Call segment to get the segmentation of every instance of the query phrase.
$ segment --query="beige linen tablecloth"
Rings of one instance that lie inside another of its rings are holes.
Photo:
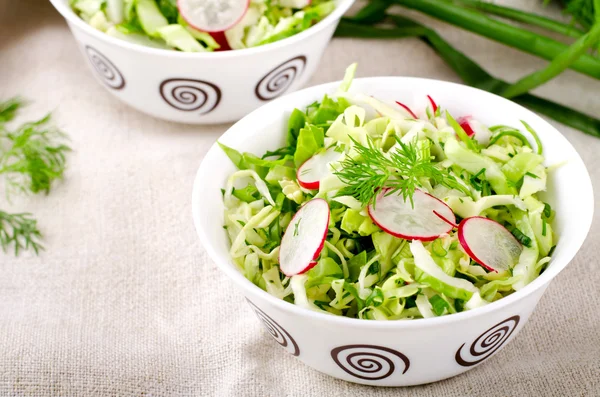
[[[1,207],[34,212],[45,235],[46,251],[39,257],[24,255],[17,259],[0,253],[0,396],[470,396],[600,396],[600,325],[599,210],[586,244],[570,266],[551,285],[531,319],[519,336],[495,357],[463,375],[427,386],[395,389],[378,389],[339,381],[316,372],[280,350],[246,306],[241,295],[208,258],[192,227],[190,195],[195,172],[207,149],[228,126],[184,126],[152,119],[120,104],[92,78],[64,21],[45,0],[0,0],[0,98],[21,95],[34,101],[25,113],[33,117],[54,109],[56,122],[71,135],[73,149],[66,178],[49,197],[20,198],[10,207],[1,198]],[[459,80],[427,46],[415,39],[390,41],[333,39],[311,84],[338,80],[349,63],[359,61],[359,76],[384,75],[422,76],[454,81]],[[427,19],[454,44],[471,55],[494,74],[512,80],[543,65],[541,60]],[[570,71],[538,91],[597,116],[600,112],[600,83]],[[600,140],[555,123],[584,158],[597,189],[600,184]],[[541,10],[537,0],[514,0],[511,4]]]

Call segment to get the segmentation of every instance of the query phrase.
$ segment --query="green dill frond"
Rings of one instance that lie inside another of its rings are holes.
[[[0,176],[5,178],[7,185],[7,195],[17,192],[37,194],[41,192],[48,193],[54,181],[62,178],[66,165],[66,153],[72,150],[66,144],[67,139],[66,135],[51,124],[51,116],[50,114],[39,120],[23,124],[14,131],[0,130]]]
[[[16,115],[19,109],[24,105],[24,101],[17,97],[16,97],[0,103],[0,124],[5,123],[12,120]]]
[[[563,5],[566,13],[570,15],[585,28],[588,29],[594,24],[595,17],[595,13],[600,11],[595,9],[594,4],[594,0],[562,0]]]
[[[340,163],[341,167],[335,173],[341,181],[347,185],[337,195],[342,196],[346,195],[354,197],[364,205],[370,204],[380,189],[388,189],[387,194],[401,193],[404,199],[411,201],[416,189],[422,185],[421,179],[427,178],[434,185],[441,184],[447,187],[463,191],[466,189],[459,183],[445,169],[441,169],[431,162],[431,158],[428,146],[420,147],[416,142],[404,143],[397,138],[398,146],[395,151],[390,151],[387,155],[374,146],[373,142],[369,137],[366,147],[352,138],[357,156],[352,157],[348,156]]]
[[[5,253],[12,244],[14,248],[15,257],[23,250],[33,250],[37,255],[43,248],[40,241],[42,236],[37,227],[37,221],[28,213],[10,214],[0,210],[0,246]]]
[[[37,121],[25,123],[10,131],[5,123],[14,119],[19,109],[24,103],[20,98],[13,98],[0,104],[0,181],[6,189],[5,193],[8,198],[13,193],[49,193],[55,181],[62,178],[66,167],[66,154],[72,149],[66,144],[68,136],[52,125],[50,114]],[[37,226],[37,222],[30,213],[20,213],[12,214],[0,209],[0,246],[5,253],[12,246],[16,256],[23,250],[32,250],[37,254],[43,247],[41,243],[42,236]]]

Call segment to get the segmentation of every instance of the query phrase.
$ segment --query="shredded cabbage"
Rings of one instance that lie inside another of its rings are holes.
[[[114,37],[136,44],[157,48],[187,52],[205,52],[223,49],[221,45],[211,34],[196,30],[185,21],[179,13],[176,0],[71,0],[70,5],[79,16],[93,27]],[[307,4],[303,1],[293,0],[270,1],[258,0],[251,0],[247,12],[239,22],[224,33],[226,44],[232,50],[254,47],[274,42],[292,36],[309,28],[323,19],[335,9],[335,2],[331,0],[313,0]]]
[[[261,157],[220,145],[238,169],[227,181],[223,194],[225,206],[225,228],[231,242],[231,257],[248,279],[274,296],[310,310],[361,319],[380,320],[399,320],[436,317],[478,308],[502,298],[524,287],[538,276],[548,265],[557,238],[552,228],[553,210],[535,194],[545,190],[548,170],[543,164],[543,157],[532,152],[530,144],[506,135],[497,135],[503,128],[488,127],[479,122],[477,129],[492,133],[491,138],[469,143],[458,137],[442,110],[425,109],[426,119],[415,120],[400,107],[349,90],[357,66],[351,65],[336,96],[327,96],[303,110],[296,109],[290,114],[285,147]],[[330,163],[331,172],[322,177],[318,191],[301,188],[296,172],[299,166],[316,153],[333,149],[350,158],[361,160],[356,144],[372,144],[388,159],[404,144],[414,143],[420,158],[430,158],[435,166],[446,171],[456,179],[457,185],[449,187],[427,176],[420,177],[419,188],[446,202],[455,215],[461,218],[484,216],[504,225],[523,246],[520,257],[503,271],[491,271],[478,264],[461,244],[456,228],[428,243],[397,238],[380,229],[372,220],[364,203],[344,190],[348,185],[337,176],[345,161]],[[300,206],[317,197],[326,199],[330,207],[330,224],[324,246],[312,269],[288,279],[279,269],[278,256],[281,239],[291,219]]]

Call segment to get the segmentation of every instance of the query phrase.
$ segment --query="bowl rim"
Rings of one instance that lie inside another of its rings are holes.
[[[211,152],[219,150],[218,141],[232,131],[235,127],[266,107],[273,107],[282,99],[300,98],[309,93],[328,93],[338,86],[342,81],[332,82],[310,87],[288,94],[266,104],[250,113],[227,129],[208,150],[203,157],[195,177],[192,192],[192,212],[195,228],[205,250],[214,263],[228,276],[247,293],[265,300],[270,304],[293,315],[311,318],[317,321],[328,321],[335,325],[357,327],[364,329],[396,329],[419,328],[451,323],[470,319],[498,311],[529,296],[538,290],[547,286],[574,258],[588,237],[593,219],[594,206],[593,185],[587,168],[580,155],[560,131],[538,115],[518,104],[492,93],[462,84],[434,79],[401,76],[357,77],[353,82],[368,82],[391,79],[401,81],[410,80],[461,87],[461,88],[476,91],[484,95],[496,97],[511,103],[528,113],[528,120],[535,119],[546,128],[554,130],[566,145],[570,146],[575,154],[570,161],[579,162],[586,174],[581,176],[590,197],[585,202],[591,215],[577,224],[582,232],[580,240],[569,246],[563,263],[548,269],[526,286],[508,296],[475,309],[444,316],[406,321],[370,321],[312,311],[277,298],[253,284],[238,270],[229,258],[225,258],[210,245],[203,243],[207,240],[206,231],[202,225],[200,211],[196,204],[202,192],[201,178],[205,167],[210,166],[203,161]]]
[[[152,55],[163,56],[187,59],[218,59],[233,58],[246,55],[250,56],[276,50],[283,47],[290,46],[306,38],[319,32],[340,20],[344,13],[351,7],[355,0],[337,0],[336,8],[330,14],[313,26],[297,34],[284,39],[257,47],[236,50],[215,52],[198,52],[192,53],[148,47],[112,37],[92,27],[79,17],[71,8],[68,4],[68,0],[50,0],[55,9],[66,19],[68,23],[76,26],[92,36],[100,40],[124,49]]]

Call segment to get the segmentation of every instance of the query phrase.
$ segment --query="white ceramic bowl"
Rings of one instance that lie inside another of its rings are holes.
[[[591,225],[594,203],[591,182],[584,163],[569,142],[554,128],[541,118],[523,107],[500,97],[477,89],[447,82],[415,78],[382,77],[355,80],[351,89],[388,101],[400,100],[408,105],[422,103],[427,93],[455,116],[471,114],[488,125],[501,124],[520,126],[519,120],[525,120],[538,132],[543,143],[547,165],[568,161],[564,166],[550,172],[548,191],[544,197],[556,211],[555,228],[560,237],[552,259],[546,271],[522,290],[482,308],[442,317],[402,321],[374,321],[353,319],[313,312],[275,298],[252,284],[233,265],[228,254],[229,242],[222,228],[224,207],[220,190],[236,168],[216,144],[212,147],[202,162],[196,177],[192,199],[194,220],[200,239],[212,259],[244,293],[250,306],[277,342],[308,365],[322,372],[347,381],[379,386],[406,386],[438,381],[464,372],[486,360],[507,344],[524,326],[550,282],[572,259],[584,241]],[[281,98],[253,112],[231,127],[219,140],[225,144],[240,150],[262,155],[266,150],[272,150],[284,145],[286,118],[295,107],[301,108],[336,90],[338,82],[306,89]],[[516,354],[506,359],[520,360]],[[569,299],[565,290],[564,298]]]
[[[248,49],[211,53],[187,53],[144,47],[111,37],[93,28],[78,17],[68,5],[69,0],[49,0],[66,20],[90,68],[98,80],[117,98],[134,108],[155,117],[177,122],[199,124],[209,124],[236,121],[264,103],[285,93],[293,91],[305,84],[315,71],[322,55],[342,16],[355,0],[337,0],[337,7],[331,14],[311,28],[292,37],[264,46]]]

